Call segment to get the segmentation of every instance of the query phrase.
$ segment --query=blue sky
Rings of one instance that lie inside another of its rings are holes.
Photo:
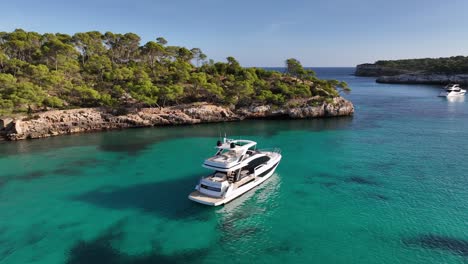
[[[0,31],[11,31],[17,28],[41,32],[61,32],[70,34],[91,30],[138,33],[142,38],[142,43],[163,35],[171,45],[182,45],[190,48],[199,47],[213,60],[223,60],[228,56],[235,56],[243,66],[282,66],[285,59],[292,57],[299,59],[305,66],[352,66],[361,63],[384,59],[468,55],[468,21],[465,14],[468,9],[468,0],[448,0],[444,1],[424,0],[319,0],[311,1],[291,0],[271,1],[239,0],[198,0],[188,1],[174,0],[156,1],[88,0],[77,1],[39,0],[1,0]]]

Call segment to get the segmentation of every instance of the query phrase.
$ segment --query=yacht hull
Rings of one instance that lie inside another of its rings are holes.
[[[466,94],[466,90],[461,89],[461,90],[456,92],[452,91],[453,92],[442,91],[439,95],[439,97],[449,97],[464,96]]]
[[[264,175],[260,177],[256,176],[254,180],[239,187],[233,190],[229,194],[224,197],[213,197],[203,194],[197,190],[191,193],[188,197],[192,201],[211,206],[217,206],[225,204],[237,198],[251,190],[265,181],[273,175],[276,169],[279,164],[281,157],[272,165],[264,169],[263,173]]]
[[[465,94],[465,93],[449,94],[445,93],[441,93],[440,92],[439,97],[449,97],[464,96]]]

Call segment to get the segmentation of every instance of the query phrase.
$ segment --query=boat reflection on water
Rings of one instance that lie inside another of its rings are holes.
[[[274,215],[279,206],[278,206],[280,194],[281,180],[279,175],[275,173],[261,185],[255,189],[245,194],[220,208],[216,210],[217,218],[217,227],[219,231],[220,247],[224,250],[228,249],[239,248],[239,243],[243,245],[242,249],[246,252],[258,250],[255,243],[251,243],[252,239],[256,239],[263,234],[268,233],[267,230],[273,228],[268,223],[272,220],[270,216]]]
[[[465,102],[465,96],[454,96],[452,97],[446,97],[447,101],[450,103],[460,103]]]
[[[460,111],[460,108],[464,106],[465,98],[465,96],[455,96],[451,97],[446,97],[447,101],[448,109],[446,110],[450,113],[456,113]]]

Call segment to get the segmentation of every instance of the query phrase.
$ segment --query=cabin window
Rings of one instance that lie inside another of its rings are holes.
[[[202,184],[201,185],[200,187],[208,190],[217,192],[221,192],[221,188],[213,187]]]
[[[267,156],[263,156],[258,158],[257,158],[249,162],[248,165],[243,168],[243,170],[249,170],[250,173],[253,173],[255,168],[260,165],[265,163],[271,159]]]

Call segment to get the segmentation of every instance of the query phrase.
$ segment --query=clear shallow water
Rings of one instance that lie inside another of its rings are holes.
[[[350,76],[353,68],[324,68],[316,70],[320,77],[346,80],[354,91],[347,96],[356,105],[355,117],[311,120],[247,121],[235,123],[127,130],[0,144],[0,263],[243,263],[255,261],[259,263],[421,263],[465,263],[468,258],[468,166],[464,161],[468,154],[468,102],[451,102],[437,96],[439,87],[376,84],[373,79]],[[274,177],[259,188],[223,207],[206,207],[190,202],[186,197],[200,176],[207,172],[200,165],[204,157],[211,155],[220,131],[258,141],[260,147],[281,147],[283,159]]]

